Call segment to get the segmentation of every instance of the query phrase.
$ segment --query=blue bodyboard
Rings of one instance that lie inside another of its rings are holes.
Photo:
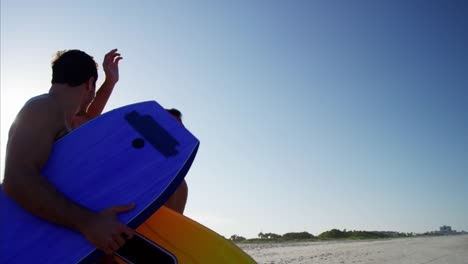
[[[134,202],[136,206],[132,211],[119,215],[120,220],[132,228],[138,227],[169,199],[170,195],[177,189],[191,166],[198,149],[199,141],[162,107],[153,101],[125,106],[108,112],[88,122],[59,140],[54,145],[48,162],[42,170],[42,174],[67,197],[91,210],[100,211],[111,206]],[[93,263],[102,253],[93,246],[78,232],[47,222],[28,213],[0,191],[0,263]]]

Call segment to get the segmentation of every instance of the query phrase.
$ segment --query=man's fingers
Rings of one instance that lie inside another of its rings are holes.
[[[118,64],[118,60],[119,62],[122,58],[123,59],[120,55],[119,53],[118,55],[111,57],[105,59],[103,63],[103,64],[104,67],[108,66],[113,63]]]
[[[112,251],[110,252],[112,253],[116,251],[121,247],[119,245],[115,240],[111,240],[109,246]]]
[[[135,231],[127,226],[126,225],[122,225],[125,227],[122,230],[122,234],[126,235],[125,236],[126,241],[127,240],[133,238],[133,237],[135,233]]]
[[[116,52],[118,49],[114,49],[110,51],[104,56],[107,57]]]
[[[109,54],[105,56],[105,60],[111,61],[116,57],[121,56],[121,54],[119,53],[111,53],[113,54]]]
[[[110,255],[113,254],[114,251],[110,248],[107,246],[99,249],[102,250],[106,255]]]
[[[113,54],[115,55],[111,57],[111,62],[115,62],[118,58],[121,58],[121,54],[115,53],[117,54]]]
[[[111,211],[115,214],[117,214],[127,212],[131,210],[135,207],[135,204],[133,203],[125,205],[114,206]]]
[[[117,54],[117,49],[114,49],[112,50],[104,56],[104,59],[103,64],[104,64],[114,61],[114,59],[116,56],[120,56],[122,54],[118,53]]]
[[[113,236],[115,242],[118,244],[119,248],[123,246],[125,243],[125,239],[120,235],[122,234],[117,234]]]
[[[119,61],[123,59],[122,57],[119,57],[115,59],[114,63],[118,64]]]

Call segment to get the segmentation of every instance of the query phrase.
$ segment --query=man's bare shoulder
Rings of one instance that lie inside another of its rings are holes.
[[[28,100],[23,107],[20,112],[30,112],[39,111],[39,113],[43,111],[50,112],[60,112],[60,107],[56,100],[51,97],[51,96],[47,94],[43,94],[43,95],[36,96]]]
[[[28,121],[32,118],[38,118],[44,121],[55,121],[59,120],[63,123],[63,112],[60,107],[57,101],[48,94],[43,94],[45,95],[40,95],[29,99],[21,109],[17,117],[17,121],[28,120]]]
[[[18,126],[22,127],[25,125],[28,127],[33,126],[37,124],[41,127],[45,126],[50,130],[54,130],[61,129],[64,125],[64,119],[63,112],[60,107],[56,100],[47,94],[34,97],[27,101],[21,109],[16,117],[14,124],[12,125],[10,133],[12,133]]]

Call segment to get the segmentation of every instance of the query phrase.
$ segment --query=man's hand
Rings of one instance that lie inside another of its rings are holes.
[[[121,53],[117,53],[117,49],[114,49],[105,55],[103,63],[103,69],[105,73],[106,77],[105,81],[114,84],[118,82],[119,78],[119,73],[118,64],[119,62],[122,58],[120,54]]]
[[[133,203],[128,205],[114,206],[106,209],[96,214],[82,226],[81,231],[88,241],[102,251],[109,255],[118,250],[122,246],[124,245],[126,239],[132,238],[134,234],[134,230],[123,224],[117,219],[117,214],[126,212],[131,210],[135,207]],[[125,234],[125,238],[121,236]]]

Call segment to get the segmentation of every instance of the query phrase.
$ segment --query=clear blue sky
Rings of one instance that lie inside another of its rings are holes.
[[[121,78],[106,110],[140,101],[155,100],[164,106],[179,108],[184,114],[184,123],[201,141],[200,151],[188,176],[189,196],[186,214],[225,236],[236,234],[251,238],[262,232],[284,233],[292,231],[307,231],[316,235],[331,228],[415,232],[434,230],[445,224],[459,230],[468,229],[468,2],[463,0],[365,1],[25,1],[1,0],[1,138],[2,172],[8,128],[17,112],[28,98],[48,91],[51,77],[50,60],[56,50],[79,48],[94,56],[100,64],[106,51],[118,47],[124,58],[120,65]]]

